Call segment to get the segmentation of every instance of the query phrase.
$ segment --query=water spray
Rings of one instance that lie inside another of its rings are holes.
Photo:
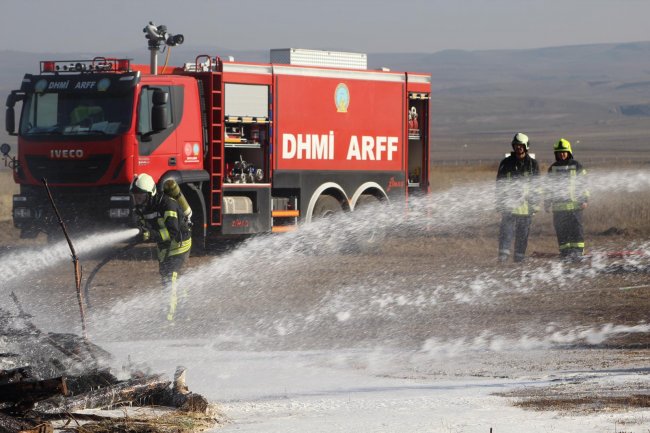
[[[0,255],[0,272],[3,276],[3,281],[7,283],[18,279],[26,274],[38,272],[55,266],[65,259],[69,256],[69,249],[65,240],[54,244],[49,245],[44,249],[27,248],[19,251],[13,251],[8,254]],[[84,237],[76,241],[77,247],[77,251],[81,254],[88,253],[118,243],[124,242],[134,238],[138,233],[138,229],[134,228],[97,234]]]

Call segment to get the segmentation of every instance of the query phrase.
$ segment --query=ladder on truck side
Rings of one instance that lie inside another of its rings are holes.
[[[213,59],[206,55],[201,55],[196,58],[194,67],[195,71],[194,76],[202,82],[203,92],[205,123],[207,127],[207,136],[208,150],[204,168],[210,173],[209,196],[209,205],[207,222],[209,226],[222,226],[222,208],[224,164],[224,123],[223,108],[224,104],[223,85],[223,66],[219,56]],[[201,64],[200,59],[207,59]]]

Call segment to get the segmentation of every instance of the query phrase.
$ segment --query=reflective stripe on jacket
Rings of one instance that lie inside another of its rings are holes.
[[[587,203],[590,195],[585,182],[586,171],[578,161],[571,158],[563,161],[557,161],[550,166],[548,171],[549,177],[546,187],[546,193],[545,206],[550,206],[554,212],[571,211],[582,209],[582,204]]]
[[[181,207],[177,201],[165,194],[155,197],[155,203],[147,214],[143,215],[144,222],[151,235],[151,239],[157,243],[158,253],[158,259],[161,263],[168,257],[189,252],[192,244],[191,237],[191,232],[188,226],[183,221],[179,220],[179,214],[183,219],[183,212]]]
[[[162,217],[157,218],[161,242],[158,242],[158,257],[159,261],[163,261],[167,257],[176,255],[188,252],[191,248],[191,236],[183,236],[183,230],[181,229],[178,217],[178,212],[174,210],[166,210]]]
[[[541,194],[538,183],[539,173],[539,166],[536,160],[526,154],[523,160],[518,160],[513,153],[501,161],[497,174],[496,197],[496,206],[498,211],[503,212],[508,212],[514,215],[530,215],[539,210],[539,198]]]

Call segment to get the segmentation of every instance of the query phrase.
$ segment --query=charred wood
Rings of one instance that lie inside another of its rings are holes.
[[[19,367],[14,369],[4,370],[0,370],[0,385],[10,383],[21,381],[27,379],[33,378],[34,376],[30,367]]]
[[[173,386],[156,395],[153,402],[157,405],[177,408],[184,412],[191,412],[203,414],[207,414],[209,410],[209,403],[207,399],[201,395],[191,392],[188,388],[185,382],[185,367],[179,366],[175,371]]]
[[[42,422],[35,420],[8,416],[0,413],[0,433],[53,433],[53,426],[48,422]]]
[[[95,409],[108,408],[128,404],[143,404],[154,400],[155,396],[169,388],[170,382],[162,379],[160,375],[154,375],[139,379],[134,379],[122,382],[106,387],[84,393],[75,396],[65,397],[58,396],[39,402],[34,409],[37,413],[50,414],[72,412],[85,409]]]
[[[58,378],[39,380],[27,380],[9,383],[0,385],[0,402],[12,402],[16,403],[23,402],[34,402],[46,399],[54,395],[60,394],[64,395],[68,393],[64,376]]]
[[[189,391],[189,389],[186,384],[186,367],[178,366],[175,372],[174,379],[174,385],[172,391],[172,406],[176,407],[184,411],[189,412],[207,413],[209,405],[208,401],[202,396]]]
[[[115,385],[120,382],[109,370],[105,369],[103,370],[97,370],[78,376],[71,376],[67,377],[67,385],[69,393],[72,396],[82,394],[90,391]]]
[[[106,351],[82,338],[72,334],[45,333],[33,324],[31,315],[24,310],[15,293],[11,292],[11,296],[18,311],[18,315],[12,316],[5,312],[7,321],[6,326],[2,326],[0,331],[4,335],[14,338],[18,338],[22,341],[29,341],[31,345],[40,345],[41,362],[49,358],[49,371],[43,371],[40,377],[49,377],[67,374],[69,366],[73,364],[87,368],[89,366],[98,368],[98,358],[110,356]]]

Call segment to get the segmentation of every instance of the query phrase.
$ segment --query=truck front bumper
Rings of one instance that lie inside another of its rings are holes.
[[[132,223],[131,206],[131,200],[129,194],[119,191],[107,191],[103,193],[89,193],[74,191],[52,190],[53,199],[63,221],[66,225],[101,226],[119,225]],[[14,226],[21,229],[27,229],[47,232],[49,227],[59,224],[50,202],[44,190],[35,189],[22,192],[13,196],[13,208],[12,213]]]

